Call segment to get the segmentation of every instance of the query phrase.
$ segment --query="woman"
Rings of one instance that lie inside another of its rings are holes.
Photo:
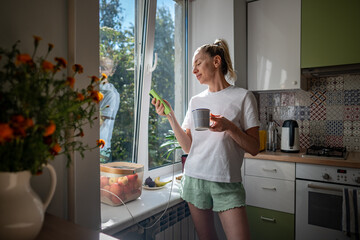
[[[188,109],[182,126],[176,121],[172,108],[170,114],[166,115],[178,141],[182,148],[188,155],[185,165],[182,186],[181,197],[188,203],[199,239],[217,239],[213,218],[213,211],[218,212],[223,228],[228,239],[250,239],[245,206],[245,193],[242,183],[241,168],[245,151],[255,156],[259,151],[259,124],[256,101],[252,93],[246,90],[229,84],[225,78],[228,74],[234,80],[236,76],[233,70],[227,43],[225,40],[219,39],[213,44],[207,44],[200,47],[195,51],[193,58],[193,73],[201,84],[206,84],[208,89],[191,98]],[[211,124],[208,131],[195,131],[191,111],[198,108],[208,108],[211,112]],[[152,103],[156,108],[157,113],[164,116],[164,106],[153,98]],[[169,103],[163,100],[171,107]]]

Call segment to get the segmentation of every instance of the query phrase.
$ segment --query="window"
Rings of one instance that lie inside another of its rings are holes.
[[[186,33],[187,0],[153,0],[149,1],[139,0],[100,0],[100,71],[108,76],[108,82],[100,86],[105,97],[100,106],[101,116],[100,137],[104,139],[106,143],[105,147],[101,150],[100,162],[119,161],[132,161],[140,163],[150,170],[155,169],[169,172],[169,167],[173,160],[180,161],[181,150],[167,159],[166,148],[160,148],[171,128],[166,118],[158,116],[150,102],[149,90],[152,88],[162,97],[170,102],[175,112],[177,119],[181,123],[184,117],[187,101],[187,65],[186,60],[187,56]]]
[[[172,0],[163,0],[157,2],[156,11],[154,45],[154,52],[157,56],[157,64],[156,68],[152,73],[151,88],[155,90],[161,97],[169,101],[175,112],[180,123],[183,118],[185,97],[184,90],[185,69],[184,66],[185,53],[184,42],[184,34],[185,30],[184,25],[184,10],[183,1],[176,2]],[[171,128],[166,118],[157,115],[153,106],[151,104],[150,108],[148,145],[149,167],[151,169],[171,163],[175,156],[171,155],[167,159],[166,148],[160,148],[161,144],[166,141],[165,137]],[[181,160],[178,156],[174,159]]]

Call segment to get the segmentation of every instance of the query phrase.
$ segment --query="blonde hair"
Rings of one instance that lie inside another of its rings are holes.
[[[225,77],[228,73],[230,78],[234,81],[236,80],[236,74],[232,66],[232,63],[227,42],[223,39],[216,39],[214,43],[212,44],[206,44],[198,48],[196,51],[197,52],[203,51],[208,54],[212,57],[219,55],[221,58],[221,71]]]

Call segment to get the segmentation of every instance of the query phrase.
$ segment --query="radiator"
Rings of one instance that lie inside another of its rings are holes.
[[[163,212],[161,212],[151,217],[140,222],[139,224],[145,228],[135,225],[126,229],[121,232],[113,236],[122,240],[189,240],[198,240],[196,232],[194,226],[187,203],[183,202],[168,209],[157,223],[151,228],[146,228],[153,225],[156,220],[160,217]]]

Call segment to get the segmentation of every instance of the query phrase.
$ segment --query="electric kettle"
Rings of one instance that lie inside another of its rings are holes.
[[[281,151],[284,152],[292,153],[296,153],[300,151],[299,136],[299,128],[297,122],[294,120],[285,120],[282,126],[281,143]]]

